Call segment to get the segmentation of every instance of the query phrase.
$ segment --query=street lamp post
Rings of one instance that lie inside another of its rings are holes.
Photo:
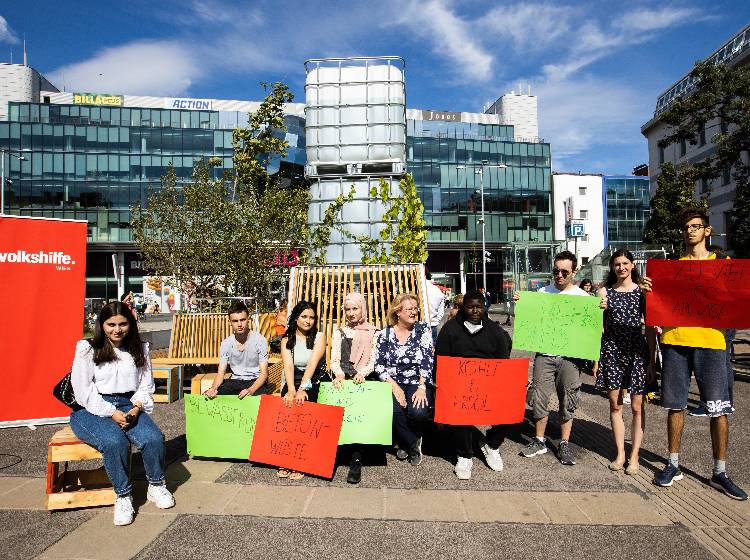
[[[480,205],[481,203],[480,218],[478,221],[481,225],[482,257],[482,266],[483,288],[487,291],[487,285],[486,264],[487,260],[486,249],[485,222],[484,189],[483,172],[485,168],[507,168],[506,164],[489,165],[487,160],[483,160],[479,165],[461,165],[457,166],[457,169],[465,169],[468,167],[473,167],[475,168],[474,172],[480,176]]]
[[[24,156],[11,153],[11,150],[0,148],[0,215],[5,215],[5,189],[6,185],[5,172],[5,157],[6,155],[15,157],[18,161],[25,161],[26,159]],[[23,153],[29,150],[21,150]]]

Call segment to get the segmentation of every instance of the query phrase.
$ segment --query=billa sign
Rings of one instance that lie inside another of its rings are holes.
[[[115,95],[103,93],[73,93],[73,103],[76,104],[95,105],[100,106],[123,106],[124,102],[124,96],[120,95]]]

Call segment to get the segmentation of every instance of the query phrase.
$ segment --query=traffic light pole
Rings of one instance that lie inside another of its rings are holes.
[[[487,288],[486,261],[487,263],[485,230],[485,218],[484,195],[483,167],[479,167],[477,170],[480,176],[480,188],[481,210],[481,216],[480,220],[481,224],[482,248],[482,265],[483,287],[486,293]]]

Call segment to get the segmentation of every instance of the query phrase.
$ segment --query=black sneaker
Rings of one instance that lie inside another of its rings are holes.
[[[400,448],[398,448],[395,455],[398,460],[402,461],[406,460],[409,456],[409,454],[407,450]]]
[[[420,465],[422,461],[423,456],[421,450],[422,437],[418,439],[414,446],[410,450],[408,456],[408,460],[411,465],[416,466]]]
[[[361,480],[361,466],[362,468],[361,458],[358,453],[352,457],[350,463],[349,470],[347,478],[347,483],[352,484],[358,484]]]
[[[558,458],[561,464],[569,466],[575,465],[576,463],[575,459],[570,449],[568,441],[561,441],[558,447]]]
[[[731,480],[725,472],[714,474],[709,484],[714,488],[724,493],[731,498],[743,501],[748,499],[747,493],[745,492],[734,483]]]
[[[663,470],[654,477],[653,482],[656,485],[663,487],[667,487],[672,486],[673,482],[681,480],[683,475],[679,469],[670,463],[667,463]]]
[[[546,441],[541,441],[535,437],[534,437],[527,446],[524,447],[520,452],[522,456],[529,458],[542,454],[546,453],[547,451]]]

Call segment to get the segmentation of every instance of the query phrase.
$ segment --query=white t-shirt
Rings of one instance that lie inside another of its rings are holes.
[[[445,297],[442,291],[431,280],[427,280],[427,298],[430,314],[430,326],[439,326],[443,318],[445,310],[444,299]]]
[[[556,294],[589,296],[592,295],[577,286],[573,286],[573,287],[565,291],[561,291],[554,286],[554,284],[552,284],[539,288],[538,292]]]

